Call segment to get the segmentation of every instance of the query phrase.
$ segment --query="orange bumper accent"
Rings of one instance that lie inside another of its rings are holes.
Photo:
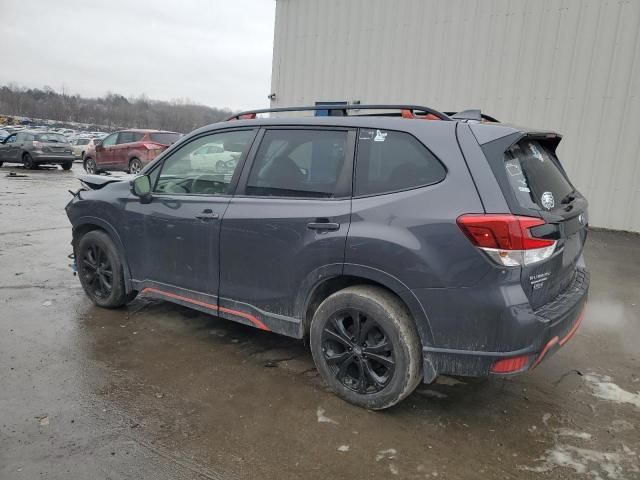
[[[586,302],[578,318],[568,333],[561,339],[557,335],[550,340],[549,340],[530,368],[531,369],[535,368],[543,359],[551,349],[555,347],[559,348],[565,344],[574,336],[582,322],[583,321],[586,309]]]

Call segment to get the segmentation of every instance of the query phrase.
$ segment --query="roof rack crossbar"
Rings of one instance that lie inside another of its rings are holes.
[[[423,112],[426,117],[433,116],[440,120],[451,122],[452,118],[445,114],[429,107],[412,105],[379,104],[375,105],[347,104],[337,104],[333,105],[324,105],[293,107],[284,107],[263,109],[249,110],[235,114],[226,120],[250,119],[255,118],[257,114],[268,113],[286,112],[330,110],[333,111],[342,111],[346,117],[347,110],[397,110],[413,112]]]

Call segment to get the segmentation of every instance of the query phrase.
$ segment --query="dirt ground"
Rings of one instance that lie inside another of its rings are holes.
[[[160,301],[138,299],[126,308],[109,312],[91,305],[69,267],[71,231],[63,207],[79,184],[73,175],[82,169],[77,163],[71,172],[0,167],[0,479],[237,479],[437,478],[442,479],[640,479],[640,235],[591,232],[585,255],[592,274],[591,296],[584,324],[570,343],[534,371],[512,379],[472,379],[441,377],[435,385],[423,385],[401,404],[385,412],[370,412],[345,403],[326,390],[314,369],[310,353],[302,342],[260,331]],[[7,178],[9,171],[28,174],[23,178]]]

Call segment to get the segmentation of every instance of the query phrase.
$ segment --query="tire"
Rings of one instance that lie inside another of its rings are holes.
[[[373,410],[381,410],[393,406],[411,393],[421,381],[422,365],[421,345],[416,328],[407,310],[397,297],[381,287],[364,285],[345,288],[333,294],[323,301],[313,316],[310,333],[310,343],[313,359],[320,374],[329,387],[341,398],[353,404]],[[354,330],[356,322],[365,329]]]
[[[83,166],[85,170],[88,174],[98,174],[99,172],[95,161],[96,160],[91,157],[86,157],[83,163]]]
[[[124,272],[121,260],[115,245],[106,232],[99,230],[93,230],[82,236],[78,243],[76,251],[76,259],[80,281],[86,294],[96,305],[106,308],[117,308],[122,306],[132,299],[130,294],[126,293],[124,281]]]
[[[144,166],[142,163],[142,161],[137,158],[132,158],[129,162],[129,173],[132,174],[136,175],[140,173]]]
[[[23,161],[23,168],[28,169],[32,170],[37,169],[37,165],[30,154],[25,152],[22,157]]]
[[[73,162],[63,162],[61,165],[63,170],[67,171],[71,169],[73,164]]]

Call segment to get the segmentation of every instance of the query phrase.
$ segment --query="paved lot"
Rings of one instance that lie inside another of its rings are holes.
[[[315,372],[308,349],[302,343],[235,324],[163,302],[138,299],[125,309],[107,312],[90,304],[69,269],[70,229],[63,209],[81,166],[76,164],[71,172],[52,170],[25,172],[18,168],[0,167],[0,479],[202,478],[317,479],[354,478],[519,478],[640,479],[640,236],[592,232],[585,255],[592,274],[592,293],[584,325],[569,344],[533,372],[513,379],[478,380],[441,378],[436,385],[422,386],[399,406],[380,414],[352,407],[326,391]],[[7,178],[9,171],[29,174],[27,178]]]

